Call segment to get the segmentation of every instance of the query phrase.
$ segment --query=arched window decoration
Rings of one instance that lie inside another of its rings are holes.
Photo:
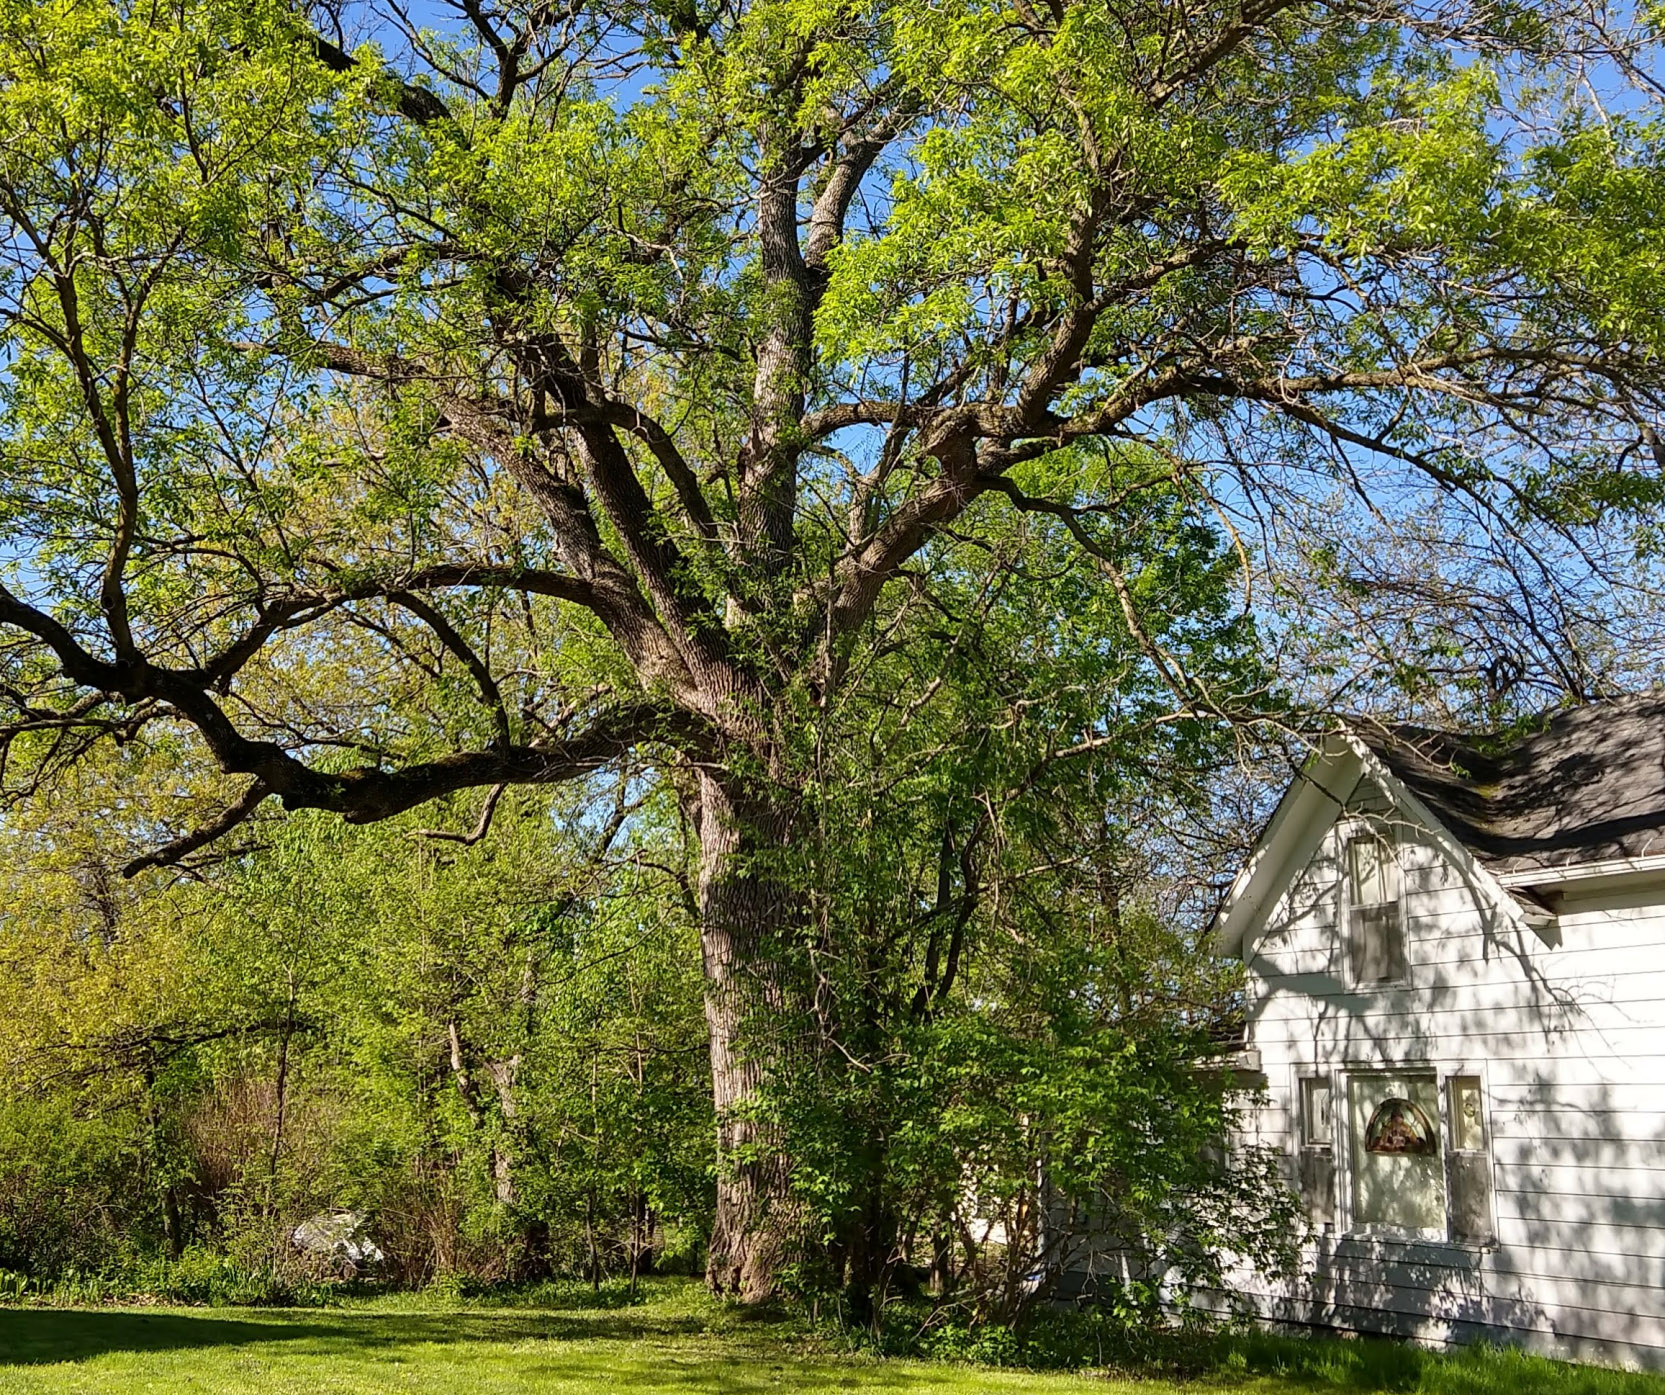
[[[1437,1133],[1427,1114],[1413,1101],[1400,1097],[1390,1097],[1378,1105],[1371,1117],[1365,1133],[1365,1151],[1372,1154],[1433,1155],[1437,1153]]]

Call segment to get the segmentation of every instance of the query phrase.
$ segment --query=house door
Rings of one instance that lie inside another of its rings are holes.
[[[1441,1151],[1439,1092],[1434,1074],[1356,1074],[1349,1079],[1349,1128],[1352,1181],[1352,1229],[1443,1239],[1446,1233],[1445,1171]]]

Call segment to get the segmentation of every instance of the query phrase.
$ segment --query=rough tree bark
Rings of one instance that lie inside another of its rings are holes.
[[[496,1199],[505,1207],[515,1207],[519,1199],[514,1176],[514,1157],[509,1138],[517,1112],[515,1086],[521,1058],[518,1053],[504,1060],[485,1062],[485,1068],[492,1081],[498,1099],[498,1119],[493,1121],[467,1061],[467,1054],[456,1017],[447,1021],[446,1035],[453,1080],[474,1130],[489,1137],[490,1167]]]
[[[801,901],[790,889],[779,863],[791,831],[790,810],[777,799],[738,796],[732,783],[702,772],[699,783],[698,825],[701,849],[699,899],[714,1107],[718,1123],[717,1206],[707,1265],[707,1279],[714,1291],[750,1302],[766,1301],[777,1293],[784,1269],[802,1257],[804,1216],[791,1197],[788,1160],[773,1127],[751,1114],[770,1066],[790,1044],[793,1015],[790,959],[802,920]]]

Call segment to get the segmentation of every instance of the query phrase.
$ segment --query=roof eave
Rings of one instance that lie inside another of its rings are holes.
[[[1351,788],[1336,791],[1334,782],[1324,777],[1335,774],[1338,756],[1354,756],[1353,742],[1337,733],[1325,739],[1306,761],[1285,792],[1229,888],[1210,925],[1209,936],[1214,952],[1223,957],[1242,956],[1246,934],[1275,900],[1288,865],[1315,817],[1343,802]]]
[[[1594,861],[1516,870],[1497,874],[1498,881],[1506,888],[1537,889],[1556,889],[1589,882],[1665,876],[1665,853],[1644,856],[1602,859]]]

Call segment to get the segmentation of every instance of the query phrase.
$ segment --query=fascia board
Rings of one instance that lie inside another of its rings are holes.
[[[1252,943],[1267,916],[1300,867],[1304,866],[1357,782],[1359,767],[1351,741],[1331,736],[1309,757],[1281,800],[1228,890],[1211,926],[1211,942],[1215,954],[1247,958],[1252,951]]]
[[[1639,857],[1621,858],[1540,868],[1497,874],[1497,879],[1503,887],[1554,888],[1586,881],[1625,877],[1650,876],[1665,872],[1665,855],[1655,854]]]

